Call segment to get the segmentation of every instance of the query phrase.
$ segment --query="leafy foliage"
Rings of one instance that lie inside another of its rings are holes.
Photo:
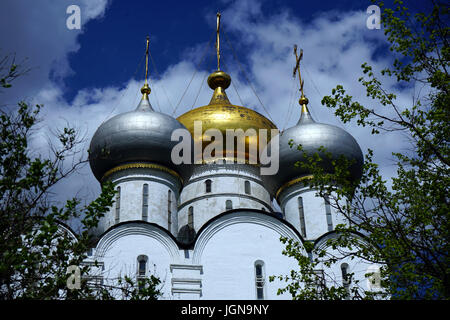
[[[110,183],[104,183],[99,197],[87,205],[82,206],[79,199],[73,198],[62,207],[53,205],[49,198],[50,190],[61,180],[67,177],[87,161],[82,159],[78,161],[73,160],[80,142],[73,128],[64,128],[57,136],[60,144],[52,147],[53,154],[49,158],[33,157],[29,147],[29,140],[38,122],[38,116],[42,106],[30,107],[26,102],[19,102],[16,110],[0,111],[0,236],[2,240],[0,244],[0,299],[111,299],[117,297],[132,299],[147,298],[157,298],[160,294],[158,287],[160,280],[153,276],[136,283],[129,277],[125,277],[125,283],[121,280],[114,286],[101,286],[93,287],[89,282],[90,266],[84,263],[87,257],[86,253],[92,244],[92,236],[88,230],[96,227],[100,219],[113,204],[114,186]],[[11,59],[7,57],[0,61],[0,83],[3,89],[11,87],[11,82],[25,71]],[[70,265],[79,266],[81,279],[80,288],[71,290],[66,286],[70,275],[67,271]],[[80,220],[81,232],[76,235],[62,223],[73,219]],[[70,167],[64,160],[70,159]]]
[[[309,170],[314,177],[306,183],[321,196],[330,198],[330,204],[350,222],[336,227],[336,237],[327,240],[327,247],[340,250],[340,257],[328,256],[324,248],[308,248],[309,258],[301,251],[300,245],[288,241],[284,254],[295,258],[299,263],[300,271],[293,271],[288,277],[278,276],[289,284],[280,292],[290,292],[295,299],[339,299],[351,297],[373,298],[383,296],[398,299],[446,299],[450,298],[449,237],[449,131],[450,115],[449,76],[448,71],[450,60],[448,17],[448,6],[434,2],[431,12],[412,15],[401,1],[395,1],[395,9],[385,8],[382,2],[378,3],[382,10],[382,24],[395,59],[392,66],[384,68],[378,77],[369,64],[365,63],[361,66],[363,75],[358,81],[365,87],[367,96],[375,101],[378,106],[374,108],[361,104],[348,94],[342,85],[337,85],[330,96],[323,97],[322,104],[329,108],[344,122],[355,121],[358,125],[370,128],[372,134],[402,132],[408,139],[412,149],[406,153],[392,153],[398,170],[390,185],[381,175],[377,164],[373,162],[373,151],[368,149],[360,181],[351,181],[347,168],[351,164],[343,158],[333,164],[335,168],[333,175],[320,169],[320,158],[316,155],[300,165]],[[381,265],[381,283],[383,289],[378,292],[366,292],[353,286],[354,292],[346,295],[341,284],[334,285],[321,292],[312,291],[309,284],[317,278],[312,271],[320,265],[335,262],[346,257],[360,258]],[[394,92],[390,92],[383,86],[382,77],[393,77],[400,87],[422,86],[422,90],[415,97],[411,106],[399,105]]]

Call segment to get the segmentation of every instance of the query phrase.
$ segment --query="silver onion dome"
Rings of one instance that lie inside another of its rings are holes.
[[[315,122],[308,111],[306,104],[303,104],[301,116],[299,121],[296,126],[290,128],[281,133],[279,137],[279,157],[280,161],[278,174],[270,179],[272,186],[272,193],[276,194],[282,186],[296,179],[310,174],[307,170],[295,165],[295,163],[305,161],[304,152],[309,156],[313,156],[317,152],[322,160],[321,165],[325,172],[331,173],[334,171],[331,161],[337,159],[342,155],[352,162],[350,172],[353,179],[361,178],[363,162],[363,154],[356,140],[349,133],[342,129],[332,125]],[[297,149],[297,145],[302,145],[303,151]],[[322,146],[325,148],[325,152],[317,150]],[[325,155],[331,152],[331,159]],[[292,146],[290,145],[291,140]]]
[[[172,132],[176,129],[186,128],[173,117],[153,110],[148,99],[149,87],[147,91],[142,89],[143,96],[137,108],[133,111],[120,114],[115,116],[102,124],[95,133],[91,141],[89,152],[89,159],[91,168],[97,180],[101,181],[106,172],[120,165],[128,163],[145,162],[155,163],[169,168],[174,170],[179,174],[184,175],[183,169],[179,166],[174,165],[171,159],[171,150],[179,141],[171,141]]]

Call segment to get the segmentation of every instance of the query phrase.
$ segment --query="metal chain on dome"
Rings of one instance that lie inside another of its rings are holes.
[[[320,98],[322,96],[320,92],[315,84],[313,80],[313,78],[308,71],[306,67],[306,65],[305,63],[303,67],[304,69],[308,75],[309,79],[310,79],[312,84],[313,84],[314,89],[316,90],[319,95]],[[313,110],[311,110],[315,108],[310,108],[309,112],[311,113],[314,118],[318,120],[317,116],[315,115]]]
[[[134,95],[134,97],[132,105],[134,106],[138,104],[139,94],[140,92],[138,90],[134,90],[136,91]]]
[[[319,94],[319,98],[323,96],[322,95],[316,85],[314,81],[313,82],[313,78],[308,71],[305,65],[304,64],[304,68],[306,72],[311,80],[311,84],[312,83],[314,88],[317,92]],[[346,129],[342,122],[341,121],[339,117],[337,117],[337,122],[342,129]],[[315,108],[310,108],[309,112],[310,112],[315,119],[320,119],[313,113],[315,112],[311,112]]]
[[[194,73],[189,82],[188,85],[182,95],[173,112],[172,111],[172,115],[173,117],[180,104],[190,86],[194,78],[198,71],[198,70],[202,63],[204,59],[209,48],[210,44],[212,40],[216,34],[216,32],[215,30],[207,45],[206,46],[200,61],[196,66]]]
[[[152,88],[153,86],[153,91],[156,101],[156,106],[159,112],[161,112],[162,109],[161,109],[160,105],[159,100],[156,93],[158,91],[154,89],[157,87],[155,86],[153,82],[151,77],[149,75],[148,77],[149,81],[151,85]]]
[[[303,67],[308,75],[310,79],[312,84],[313,84],[313,86],[319,95],[320,96],[322,96],[320,92],[315,84],[315,81],[314,83],[313,78],[308,71],[305,64],[304,66],[303,66]]]
[[[124,90],[122,94],[119,99],[115,105],[111,110],[109,114],[102,122],[103,123],[108,119],[112,116],[111,115],[120,104],[124,96],[127,92],[129,88],[129,86],[127,86]],[[135,78],[144,60],[146,55],[144,54],[137,67],[132,78],[133,79]],[[136,94],[135,98],[137,96],[137,92]]]
[[[228,38],[225,32],[223,30],[223,33],[225,37],[227,43],[230,47],[232,51],[234,57],[238,64],[239,68],[244,75],[245,78],[248,84],[257,98],[259,102],[268,116],[271,121],[274,122],[270,115],[270,114],[266,108],[257,94],[252,84],[247,76],[247,74],[243,68],[239,60],[233,47],[228,39]]]
[[[241,98],[241,96],[240,96],[236,86],[234,82],[235,81],[231,81],[231,85],[232,84],[235,91],[238,97],[242,107],[243,106],[244,106],[243,100]],[[226,65],[222,59],[222,63],[225,67],[226,69]]]
[[[289,101],[289,104],[286,118],[285,119],[281,132],[283,132],[285,129],[292,112],[293,108],[295,93],[297,91],[298,85],[297,81],[295,81],[295,78],[292,78],[292,86],[290,91],[291,93]]]
[[[244,103],[240,96],[236,86],[232,80],[231,84],[232,84],[235,91],[238,97],[242,107],[243,105],[244,107]]]
[[[155,70],[156,74],[159,79],[163,79],[162,78],[159,73],[153,58],[151,54],[151,52],[149,52],[149,55],[153,66]],[[161,87],[165,96],[168,101],[173,111],[174,107],[165,89],[161,82]],[[156,84],[155,87],[153,88],[156,88]]]
[[[148,55],[150,54],[149,45],[149,36],[147,36],[146,58],[145,79],[145,82],[144,87],[146,86],[148,87],[147,81],[149,80],[151,84],[151,85],[155,90],[156,86],[153,86],[153,84],[150,74],[148,66]],[[159,112],[161,111],[161,110],[158,97],[157,96],[156,92],[154,92],[154,94],[156,101],[156,106]],[[141,91],[142,93],[142,88]],[[148,94],[150,91],[147,93]]]
[[[199,96],[204,83],[208,75],[208,73],[205,73],[205,75],[202,80],[198,91],[194,101],[190,108],[190,110],[192,110],[196,104],[197,100]]]

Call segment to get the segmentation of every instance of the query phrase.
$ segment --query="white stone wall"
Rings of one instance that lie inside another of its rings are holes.
[[[137,259],[141,254],[148,257],[147,272],[158,276],[163,282],[162,290],[163,294],[162,299],[256,299],[255,262],[261,260],[264,264],[263,271],[265,283],[264,288],[264,299],[291,299],[290,294],[277,295],[278,289],[286,286],[285,282],[275,281],[270,283],[269,276],[288,275],[291,270],[299,270],[295,259],[284,256],[282,252],[285,247],[280,241],[280,235],[302,243],[297,233],[282,221],[270,215],[251,211],[235,211],[224,215],[207,224],[198,237],[193,248],[183,248],[163,229],[153,225],[137,222],[126,223],[113,228],[100,239],[89,261],[98,261],[103,267],[102,275],[105,281],[127,275],[133,277],[137,272]],[[360,259],[352,259],[347,258],[329,267],[322,266],[326,276],[326,285],[340,285],[342,281],[341,263],[349,264],[349,273],[354,273],[352,286],[356,284],[355,280],[359,280],[359,286],[365,289],[370,288],[364,275],[369,272],[372,264]],[[329,233],[314,245],[321,247],[333,233]],[[331,254],[339,256],[339,252],[327,249]]]
[[[137,259],[140,255],[144,255],[148,257],[147,269],[149,274],[151,273],[160,278],[162,285],[163,298],[170,298],[171,294],[171,276],[170,265],[173,263],[179,263],[181,259],[180,252],[177,245],[173,239],[168,236],[166,232],[152,225],[135,223],[131,223],[116,227],[103,236],[96,247],[94,260],[102,261],[104,266],[103,276],[105,280],[112,280],[126,275],[136,279],[138,268],[138,264]]]
[[[193,175],[183,188],[179,199],[178,216],[179,217],[178,226],[180,228],[188,223],[188,213],[189,207],[193,206],[194,216],[194,228],[197,232],[207,221],[226,211],[226,201],[231,200],[233,209],[246,208],[261,210],[272,211],[271,198],[269,193],[264,186],[259,176],[253,172],[256,169],[249,167],[248,171],[242,168],[239,170],[227,168],[217,168],[209,170],[205,170],[200,173]],[[211,179],[211,192],[206,192],[206,181]],[[245,193],[245,181],[248,181],[250,185],[250,193]]]
[[[286,275],[292,270],[296,269],[296,261],[281,254],[285,246],[280,241],[280,236],[286,236],[301,241],[291,229],[274,217],[255,212],[233,212],[216,220],[203,230],[195,245],[193,262],[203,265],[204,272],[203,279],[203,299],[256,299],[255,268],[255,261],[264,261],[263,271],[265,280],[264,293],[264,299],[291,299],[290,294],[277,295],[277,290],[285,284],[277,281],[269,283],[269,275]]]
[[[299,197],[303,197],[303,209],[305,221],[306,237],[303,238],[306,240],[313,240],[330,231],[328,225],[327,214],[326,212],[325,199],[316,195],[316,191],[304,186],[297,184],[280,193],[280,199],[281,207],[287,221],[291,223],[302,235],[300,223]],[[336,225],[346,223],[346,219],[336,210],[330,205],[332,228],[333,231]]]
[[[168,214],[169,210],[168,191],[171,190],[171,198],[170,205],[172,222],[170,231],[176,235],[178,229],[177,212],[177,203],[179,194],[180,184],[177,178],[165,172],[146,168],[139,168],[137,169],[129,169],[118,172],[111,175],[111,179],[114,184],[116,189],[120,186],[120,200],[119,223],[127,221],[139,220],[143,220],[143,185],[148,183],[148,197],[147,222],[155,223],[166,229],[168,228]],[[109,212],[100,220],[98,233],[101,233],[116,224],[116,203],[114,203]]]
[[[284,246],[279,239],[281,235],[300,240],[296,233],[281,221],[269,215],[248,211],[238,211],[223,216],[209,224],[198,238],[194,248],[188,249],[179,248],[174,240],[163,230],[152,225],[136,222],[121,225],[112,229],[101,238],[91,259],[100,261],[104,267],[103,276],[105,280],[127,275],[132,276],[137,273],[137,257],[145,254],[148,258],[148,270],[163,281],[163,299],[256,299],[255,264],[257,260],[264,262],[264,299],[290,299],[290,295],[277,296],[277,290],[285,283],[269,282],[269,276],[287,274],[296,267],[296,261],[281,254]]]
[[[353,257],[353,259],[349,256],[350,250],[346,248],[344,249],[333,249],[326,246],[326,240],[337,235],[332,233],[319,240],[314,246],[327,251],[327,255],[338,258],[337,262],[327,266],[323,264],[319,264],[320,269],[324,270],[326,285],[329,286],[342,286],[343,284],[342,264],[348,264],[348,274],[352,274],[350,283],[349,284],[349,289],[355,287],[359,288],[360,290],[368,291],[379,292],[380,288],[379,278],[376,273],[379,275],[379,265],[357,257]],[[355,235],[360,241],[364,241],[363,239]],[[375,273],[371,276],[366,278],[366,275],[370,274]],[[370,281],[375,277],[374,284]]]
[[[255,261],[263,261],[264,283],[264,299],[291,299],[290,293],[277,296],[277,290],[287,284],[277,281],[269,283],[269,275],[287,275],[298,268],[296,261],[283,255],[284,244],[280,243],[280,235],[300,241],[301,232],[298,199],[302,196],[306,230],[305,240],[314,240],[326,234],[317,245],[321,245],[326,237],[330,236],[324,199],[315,195],[315,191],[297,184],[280,193],[280,205],[286,219],[296,230],[271,215],[249,210],[239,212],[242,208],[272,211],[271,197],[253,168],[236,170],[231,167],[226,168],[218,166],[195,171],[180,193],[181,184],[178,178],[162,171],[150,169],[129,169],[115,173],[110,177],[116,187],[121,187],[120,206],[120,223],[129,222],[115,227],[115,204],[101,221],[99,228],[101,232],[111,228],[99,241],[89,261],[98,260],[103,266],[102,275],[104,279],[114,279],[120,276],[132,276],[137,274],[137,256],[144,255],[148,257],[148,272],[157,275],[163,282],[163,299],[256,299]],[[175,240],[177,230],[188,223],[188,209],[191,205],[194,209],[194,227],[197,232],[204,226],[193,247],[186,248]],[[357,259],[344,261],[349,264],[349,272],[353,272],[363,287],[368,284],[364,276],[371,264]],[[148,221],[160,226],[137,222],[142,219],[142,199],[144,182],[149,185],[148,212]],[[327,275],[337,283],[342,282],[341,261],[330,268],[323,267]],[[333,229],[338,223],[345,223],[344,218],[330,206]],[[171,236],[168,232],[168,193],[170,189],[172,198],[170,205],[172,220]],[[213,218],[226,211],[226,200],[231,200],[235,210],[212,221]],[[207,193],[204,182],[211,179],[211,191]],[[245,180],[250,182],[250,195],[245,189]]]

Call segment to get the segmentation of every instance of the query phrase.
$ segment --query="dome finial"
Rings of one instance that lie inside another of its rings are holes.
[[[309,101],[305,96],[303,90],[304,82],[301,76],[300,67],[300,62],[303,56],[303,51],[301,48],[300,53],[298,56],[297,49],[297,45],[294,45],[294,52],[296,59],[296,64],[293,70],[293,76],[295,77],[297,72],[298,74],[299,81],[300,83],[300,87],[299,91],[301,92],[301,96],[299,100],[299,104],[302,106],[301,115],[299,122],[299,123],[304,121],[301,120],[305,120],[308,119],[313,121],[313,120],[308,110],[307,105]]]
[[[149,36],[147,36],[146,41],[146,62],[145,77],[145,81],[144,85],[141,89],[141,93],[143,94],[143,99],[148,98],[148,94],[150,94],[151,90],[148,84],[148,63],[149,45]]]
[[[230,104],[230,103],[226,94],[225,91],[229,86],[231,82],[231,77],[225,72],[220,70],[220,21],[221,15],[219,11],[216,15],[217,19],[216,38],[216,43],[217,65],[217,71],[213,72],[208,78],[207,82],[210,88],[214,90],[213,95],[209,104],[211,105],[216,104]]]
[[[221,15],[219,11],[216,16],[217,17],[216,30],[216,43],[217,61],[217,71],[220,71],[220,21]]]
[[[148,84],[148,65],[149,45],[149,36],[147,36],[146,41],[146,59],[145,78],[145,82],[141,90],[142,96],[143,94],[141,101],[138,106],[137,109],[142,110],[153,110],[153,109],[150,104],[150,102],[148,96],[151,92],[151,90]]]
[[[303,56],[303,52],[302,48],[300,51],[300,55],[297,54],[297,45],[294,45],[294,52],[296,59],[296,64],[293,70],[293,74],[294,78],[297,72],[298,74],[300,85],[301,98],[299,100],[299,104],[303,106],[308,104],[308,99],[305,97],[303,89],[304,83],[304,81],[302,79],[300,69],[300,60],[301,60]]]

